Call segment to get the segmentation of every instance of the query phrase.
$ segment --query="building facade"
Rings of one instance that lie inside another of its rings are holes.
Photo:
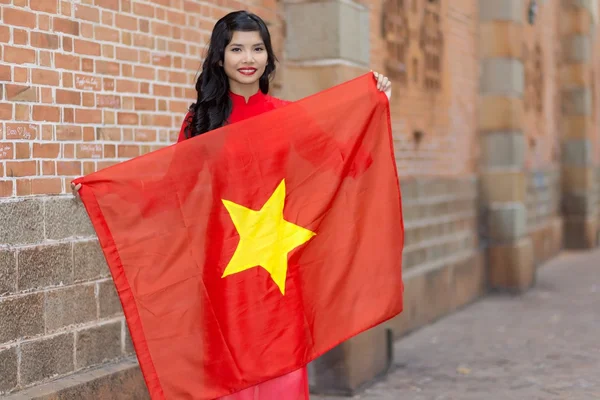
[[[599,0],[67,0],[0,0],[0,394],[21,398],[50,398],[58,392],[78,398],[144,398],[144,390],[118,297],[85,210],[68,192],[71,179],[174,143],[185,112],[195,97],[194,83],[214,22],[229,11],[247,8],[267,20],[280,62],[272,93],[288,100],[298,99],[373,70],[387,74],[394,83],[391,107],[397,164],[401,182],[406,233],[404,258],[405,310],[400,317],[343,344],[311,365],[311,382],[316,391],[352,392],[389,367],[389,342],[456,309],[493,290],[522,292],[535,283],[536,268],[563,249],[590,249],[598,244],[600,212],[600,34],[597,28]]]

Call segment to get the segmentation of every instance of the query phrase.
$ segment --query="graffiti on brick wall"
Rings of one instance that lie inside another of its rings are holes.
[[[410,85],[432,92],[440,92],[442,85],[442,78],[444,42],[444,38],[441,20],[442,16],[441,7],[442,0],[385,0],[382,12],[382,35],[385,40],[387,53],[386,66],[386,74],[392,79],[405,86]]]
[[[443,37],[440,22],[440,14],[441,0],[429,0],[425,2],[423,20],[421,28],[419,44],[424,58],[423,72],[424,76],[423,83],[425,89],[436,91],[441,88],[441,57],[443,50]]]
[[[524,104],[526,113],[531,111],[541,115],[544,110],[544,84],[545,80],[544,73],[543,51],[539,40],[536,40],[531,47],[524,43],[523,50],[523,62],[525,71]]]
[[[407,56],[410,34],[408,23],[408,14],[405,6],[406,0],[387,0],[384,5],[382,23],[382,33],[386,42],[387,57],[386,62],[386,73],[390,78],[404,85],[407,83]]]

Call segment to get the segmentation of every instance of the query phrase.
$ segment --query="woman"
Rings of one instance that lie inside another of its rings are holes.
[[[202,71],[196,83],[197,99],[190,107],[180,130],[178,142],[207,132],[283,106],[288,103],[268,95],[270,81],[273,77],[276,67],[276,58],[272,48],[269,30],[263,20],[254,14],[244,11],[237,11],[227,15],[217,22],[212,33],[208,52],[202,67]],[[299,400],[298,395],[308,398],[308,381],[305,367],[292,373],[223,398],[229,400],[259,399],[264,400]],[[391,83],[387,78],[374,72],[378,89],[385,92],[389,100],[391,94]],[[78,194],[81,185],[72,186],[74,194]],[[294,393],[294,398],[289,396]]]

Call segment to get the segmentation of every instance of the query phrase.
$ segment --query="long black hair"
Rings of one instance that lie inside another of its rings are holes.
[[[269,82],[276,68],[275,64],[277,60],[273,51],[270,34],[266,24],[261,18],[254,14],[246,11],[237,11],[227,14],[216,23],[211,35],[208,51],[202,67],[202,71],[198,78],[195,86],[197,93],[197,100],[189,108],[190,113],[185,135],[188,138],[199,135],[222,126],[227,122],[232,110],[232,102],[229,96],[229,81],[223,68],[225,50],[226,46],[231,42],[234,31],[258,31],[264,43],[269,58],[264,72],[258,81],[261,92],[267,94],[269,90]]]

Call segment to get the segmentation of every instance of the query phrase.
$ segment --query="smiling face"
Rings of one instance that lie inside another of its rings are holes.
[[[230,89],[234,92],[257,92],[259,87],[259,80],[264,72],[268,62],[268,54],[264,43],[258,31],[234,31],[231,41],[225,48],[223,65],[225,73],[229,79]]]

